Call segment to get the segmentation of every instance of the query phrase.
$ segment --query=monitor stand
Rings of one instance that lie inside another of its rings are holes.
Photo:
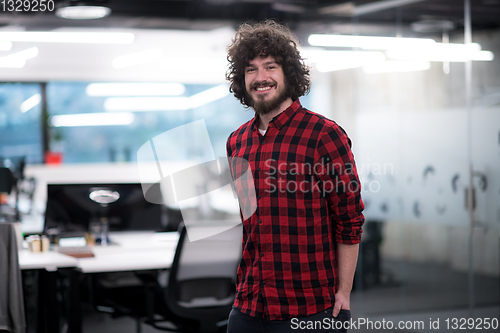
[[[95,245],[103,246],[116,245],[117,245],[117,243],[110,240],[109,236],[105,235],[107,236],[101,237],[99,237],[95,239]],[[104,241],[104,242],[102,241],[103,239]]]
[[[117,245],[109,239],[109,226],[108,219],[104,217],[102,218],[101,218],[98,224],[94,224],[93,229],[93,230],[95,237],[95,244],[100,246]]]

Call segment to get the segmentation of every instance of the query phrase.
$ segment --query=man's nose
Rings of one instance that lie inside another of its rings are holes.
[[[264,70],[258,70],[257,73],[256,81],[259,82],[263,82],[267,80],[267,76]]]

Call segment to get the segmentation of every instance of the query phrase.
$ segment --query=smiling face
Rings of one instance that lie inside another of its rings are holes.
[[[245,82],[246,92],[251,105],[258,115],[262,115],[270,113],[274,111],[279,111],[282,104],[290,98],[286,88],[285,79],[282,67],[275,60],[272,56],[263,57],[259,56],[250,61],[249,65],[245,69]]]

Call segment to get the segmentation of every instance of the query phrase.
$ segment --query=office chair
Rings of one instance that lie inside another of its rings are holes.
[[[9,223],[0,223],[0,315],[0,331],[15,332],[24,332],[26,329],[26,324],[21,273],[18,258],[18,250],[17,237],[14,226]]]
[[[141,287],[121,288],[106,292],[105,304],[113,309],[113,317],[124,315],[136,318],[137,332],[141,332],[141,322],[148,324],[159,330],[174,332],[197,332],[202,333],[223,332],[234,300],[236,272],[241,256],[241,242],[242,232],[241,225],[234,227],[216,235],[195,241],[189,241],[189,234],[211,234],[216,226],[199,225],[186,227],[182,222],[180,228],[180,234],[172,266],[167,276],[150,271],[139,271],[135,274],[143,283]]]
[[[195,241],[189,241],[189,234],[210,233],[216,226],[187,226],[181,225],[180,237],[168,279],[168,283],[164,289],[164,307],[160,314],[163,318],[159,322],[153,319],[154,315],[149,311],[147,323],[160,330],[184,332],[197,332],[204,333],[221,331],[225,325],[234,300],[236,272],[241,255],[241,225],[230,229],[216,235]],[[159,325],[157,323],[165,320],[173,323],[180,329],[174,330]],[[154,297],[149,296],[149,300],[154,302]],[[152,309],[154,307],[150,306],[146,308]]]

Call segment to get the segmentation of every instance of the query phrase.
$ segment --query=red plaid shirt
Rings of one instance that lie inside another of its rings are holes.
[[[256,204],[256,211],[247,219],[243,221],[242,257],[237,273],[237,291],[233,306],[250,316],[267,318],[271,320],[284,320],[302,315],[312,315],[333,306],[338,273],[335,243],[355,244],[360,242],[364,217],[362,213],[364,207],[360,194],[361,190],[349,139],[343,129],[333,121],[307,110],[296,100],[292,105],[272,120],[264,136],[258,131],[258,116],[244,124],[228,137],[227,152],[229,159],[246,160],[253,176],[256,198],[247,198],[248,202]],[[234,177],[237,169],[233,164],[231,168]],[[240,204],[245,200],[240,197]]]

